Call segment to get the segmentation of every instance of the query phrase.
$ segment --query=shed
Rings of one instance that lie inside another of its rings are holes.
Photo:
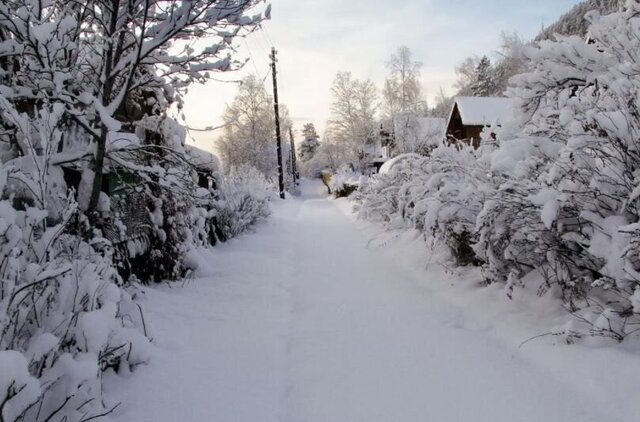
[[[450,143],[463,142],[472,145],[477,148],[480,144],[480,135],[484,128],[493,125],[500,125],[508,114],[512,106],[511,99],[500,97],[456,97],[447,123],[446,135],[447,139]]]

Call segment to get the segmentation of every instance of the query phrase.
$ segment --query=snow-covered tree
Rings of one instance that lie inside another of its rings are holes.
[[[622,11],[610,15],[588,14],[590,40],[578,36],[560,37],[523,49],[528,72],[512,78],[508,94],[517,105],[514,117],[505,120],[500,128],[486,128],[481,149],[459,151],[445,147],[437,148],[429,159],[412,156],[399,162],[393,161],[357,195],[361,215],[397,227],[418,228],[434,240],[442,239],[458,259],[483,262],[487,281],[502,283],[510,297],[522,286],[537,289],[539,295],[552,290],[578,318],[564,329],[553,332],[566,334],[570,341],[585,333],[620,340],[635,331],[640,320],[640,151],[640,115],[637,109],[640,81],[635,75],[640,71],[640,3],[630,0]]]
[[[377,131],[376,115],[378,107],[376,87],[371,80],[358,80],[353,78],[350,72],[339,72],[334,80],[331,90],[332,96],[331,113],[326,129],[325,138],[329,140],[325,144],[339,144],[345,153],[342,158],[343,162],[349,162],[360,167],[362,163],[365,145],[374,137]]]
[[[510,94],[520,103],[516,132],[506,126],[498,136],[501,141],[493,169],[503,171],[505,178],[499,185],[496,197],[486,203],[478,221],[480,240],[477,250],[485,258],[492,277],[507,282],[509,288],[532,279],[524,276],[537,271],[545,282],[540,289],[558,288],[572,311],[581,311],[581,321],[588,323],[592,334],[621,339],[632,329],[631,322],[637,319],[634,299],[640,281],[639,248],[640,201],[638,168],[640,164],[640,119],[636,101],[640,88],[640,81],[633,76],[640,67],[640,3],[629,0],[624,11],[605,16],[590,13],[589,44],[581,37],[558,37],[557,41],[545,41],[526,51],[532,71],[515,78]]]
[[[255,76],[251,75],[243,79],[232,103],[227,106],[223,115],[224,133],[217,141],[216,145],[224,165],[227,171],[233,167],[251,166],[256,168],[264,175],[269,178],[273,177],[277,170],[275,123],[273,104],[273,99],[267,92],[263,82],[258,80]],[[280,105],[280,115],[281,133],[286,134],[292,125],[286,106]],[[283,157],[287,157],[288,143],[283,141]]]
[[[468,96],[497,96],[502,95],[497,72],[490,60],[487,56],[478,57],[474,56],[467,58],[456,67],[457,80],[455,84],[457,91],[457,95]]]
[[[590,23],[585,17],[588,11],[596,10],[603,14],[609,14],[616,11],[625,4],[625,0],[585,0],[574,6],[569,12],[564,14],[555,22],[541,31],[536,38],[537,41],[548,39],[552,39],[556,34],[565,35],[576,35],[582,37],[586,37]]]
[[[316,156],[320,147],[319,136],[316,131],[315,126],[311,123],[306,123],[302,132],[303,139],[298,146],[298,166],[303,175],[313,177],[318,176],[322,168],[318,168],[318,161],[313,159]]]
[[[307,123],[304,127],[302,133],[303,138],[298,147],[298,157],[301,162],[306,162],[313,158],[316,153],[319,146],[319,136],[316,131],[315,126],[311,123]]]
[[[441,88],[437,96],[436,96],[433,108],[430,110],[429,115],[435,117],[447,119],[449,118],[454,102],[454,97],[448,96]]]
[[[109,133],[123,128],[117,117],[126,112],[127,101],[133,96],[148,99],[144,91],[163,89],[169,84],[173,90],[185,88],[192,83],[206,81],[212,72],[228,70],[241,64],[231,57],[233,39],[243,31],[249,31],[257,27],[265,15],[251,12],[258,0],[206,0],[157,2],[148,0],[135,0],[124,2],[119,0],[67,2],[58,1],[38,2],[16,0],[0,4],[0,31],[3,41],[0,46],[1,67],[5,86],[2,93],[15,112],[34,112],[43,100],[64,105],[66,125],[72,124],[82,129],[76,134],[95,146],[90,176],[93,182],[87,209],[92,213],[98,208]]]
[[[0,237],[0,377],[0,419],[10,421],[86,421],[109,415],[102,398],[102,373],[106,370],[126,371],[148,359],[142,310],[123,287],[127,279],[120,274],[127,258],[115,262],[120,249],[137,252],[140,247],[137,239],[116,244],[116,237],[126,237],[128,229],[113,210],[115,199],[102,192],[102,173],[119,171],[134,179],[126,193],[129,201],[134,193],[145,198],[136,226],[150,227],[145,267],[160,279],[181,277],[190,269],[184,258],[192,247],[205,244],[216,213],[212,190],[196,188],[196,170],[184,150],[184,129],[166,115],[168,107],[190,83],[206,81],[211,73],[242,65],[231,58],[233,38],[255,28],[265,16],[251,11],[258,1],[109,1],[39,2],[18,0],[0,3]],[[62,164],[83,170],[76,199],[64,180]],[[115,235],[106,237],[108,227]],[[90,221],[82,211],[89,211]]]
[[[509,86],[509,82],[512,77],[527,71],[527,62],[524,56],[525,43],[520,38],[517,33],[507,33],[503,32],[501,35],[501,44],[498,53],[499,59],[494,67],[494,74],[493,76],[496,87],[493,93],[496,95],[503,95]]]
[[[472,57],[468,57],[461,62],[455,67],[455,71],[457,78],[454,86],[458,95],[467,96],[473,95],[470,88],[475,81],[475,70],[477,67],[480,60],[476,55]]]
[[[499,88],[497,84],[495,70],[492,65],[490,59],[486,56],[480,57],[480,59],[473,73],[473,79],[468,89],[473,96],[492,96],[498,94]]]
[[[382,93],[383,101],[383,109],[384,117],[389,120],[393,120],[396,116],[409,114],[414,115],[424,115],[427,109],[426,105],[426,101],[423,96],[420,78],[420,70],[422,66],[421,62],[413,60],[413,55],[410,49],[405,46],[401,46],[391,56],[386,64],[390,74],[385,81]]]
[[[223,116],[224,128],[224,133],[217,141],[217,149],[226,168],[245,165],[250,165],[258,169],[265,174],[271,174],[274,168],[275,146],[275,124],[273,116],[273,99],[268,94],[263,84],[255,76],[251,75],[244,79],[239,86],[236,96],[231,104],[227,105]]]
[[[107,369],[129,371],[132,367],[150,359],[141,309],[132,300],[130,294],[121,288],[123,282],[113,262],[113,248],[109,241],[91,231],[73,196],[66,192],[60,167],[55,165],[56,147],[64,134],[64,108],[58,103],[51,105],[43,101],[39,106],[37,114],[17,113],[4,97],[0,96],[0,115],[4,124],[12,129],[12,135],[31,153],[0,164],[0,262],[0,350],[0,382],[3,386],[0,396],[0,417],[7,421],[39,421],[61,419],[71,421],[94,419],[111,411],[101,401],[102,373]]]

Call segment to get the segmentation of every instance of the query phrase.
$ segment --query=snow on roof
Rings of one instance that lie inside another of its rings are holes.
[[[501,123],[502,119],[507,115],[512,105],[511,99],[500,97],[464,97],[460,96],[455,98],[454,107],[457,105],[463,124],[467,126],[488,126],[497,123]]]
[[[185,145],[185,149],[186,153],[190,159],[190,161],[194,166],[212,171],[217,171],[219,167],[219,160],[217,156],[212,153],[199,148],[193,145]]]

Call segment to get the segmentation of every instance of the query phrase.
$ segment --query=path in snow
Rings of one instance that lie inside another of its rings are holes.
[[[536,369],[484,332],[489,328],[467,322],[459,310],[430,293],[424,282],[380,251],[367,249],[367,239],[326,195],[321,184],[307,181],[302,198],[276,204],[273,217],[254,233],[218,247],[209,256],[210,276],[189,282],[184,288],[149,289],[146,300],[147,316],[153,321],[157,351],[150,365],[139,369],[129,380],[112,385],[108,393],[124,401],[115,418],[122,421],[318,422],[509,421],[614,421],[611,415],[603,415],[594,403],[573,390],[571,386]]]

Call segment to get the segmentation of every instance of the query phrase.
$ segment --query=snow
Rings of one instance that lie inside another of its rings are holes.
[[[37,379],[30,376],[28,370],[28,363],[22,354],[16,351],[0,351],[0,388],[0,420],[7,421],[13,421],[30,405],[35,402],[40,394],[40,386]]]
[[[464,125],[471,126],[487,126],[501,123],[508,115],[509,111],[513,106],[512,100],[507,98],[497,97],[469,97],[459,96],[455,98],[455,104],[458,108]]]
[[[405,154],[401,154],[385,162],[381,167],[378,174],[388,174],[395,165],[406,160],[421,160],[425,157],[415,153],[407,153]]]
[[[360,174],[349,169],[339,169],[336,173],[331,175],[329,185],[333,193],[341,190],[349,186],[360,186],[362,182],[363,176]]]
[[[107,135],[107,139],[106,146],[107,151],[114,151],[139,147],[141,144],[140,140],[137,135],[133,133],[121,132],[110,131]]]
[[[191,145],[185,145],[185,151],[190,160],[190,163],[196,167],[206,169],[210,171],[214,172],[219,170],[219,159],[212,153],[201,149],[195,146]]]
[[[328,199],[321,182],[303,182],[303,197],[275,203],[273,217],[254,232],[210,250],[201,250],[195,259],[208,265],[200,268],[196,278],[176,287],[146,288],[143,300],[147,320],[153,321],[154,358],[128,379],[116,377],[106,380],[108,400],[124,402],[113,416],[116,421],[307,421],[570,421],[635,420],[637,413],[635,390],[640,371],[635,354],[603,346],[567,345],[554,335],[522,343],[567,320],[551,294],[534,302],[523,293],[508,301],[499,286],[480,287],[481,274],[471,269],[448,270],[446,262],[432,256],[426,269],[427,246],[417,232],[386,233],[368,223],[354,222],[348,202]]]
[[[30,359],[30,360],[37,361],[57,347],[60,341],[56,336],[50,333],[44,333],[31,340],[30,346],[26,354]]]
[[[102,350],[107,343],[110,335],[114,328],[117,309],[115,303],[107,303],[100,309],[88,312],[81,313],[78,322],[78,326],[82,333],[82,337],[85,341],[85,347],[89,352],[98,353]]]

